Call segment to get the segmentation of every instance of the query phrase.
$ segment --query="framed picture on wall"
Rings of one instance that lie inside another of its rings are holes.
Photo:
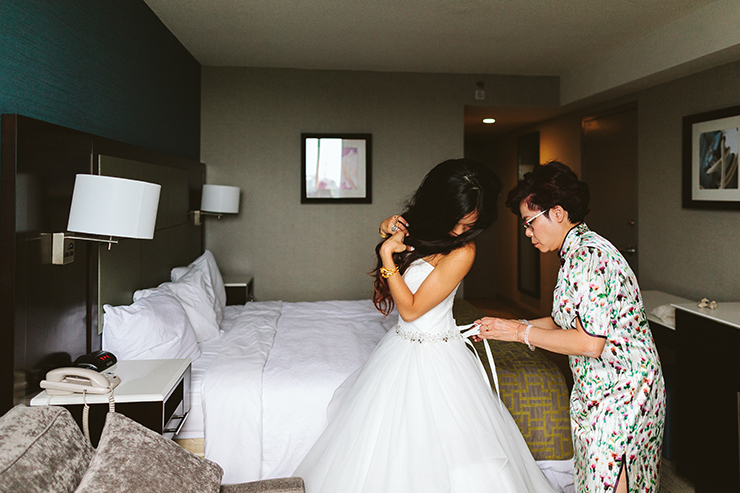
[[[738,177],[739,135],[740,123],[740,106],[683,117],[683,181],[682,202],[684,208],[703,209],[740,209],[740,189]]]
[[[302,155],[301,178],[301,203],[371,203],[371,134],[322,134],[302,133],[301,137]]]

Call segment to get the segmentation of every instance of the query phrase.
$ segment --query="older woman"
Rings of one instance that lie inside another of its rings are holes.
[[[588,211],[589,194],[587,185],[562,163],[550,162],[525,175],[508,195],[506,206],[522,218],[526,234],[541,252],[557,251],[561,261],[551,316],[531,321],[484,318],[480,320],[482,338],[522,342],[532,350],[538,347],[568,356],[574,380],[570,409],[575,456],[575,484],[578,492],[657,492],[665,411],[665,393],[660,361],[644,311],[640,291],[633,271],[618,250],[608,241],[589,229],[583,221]]]

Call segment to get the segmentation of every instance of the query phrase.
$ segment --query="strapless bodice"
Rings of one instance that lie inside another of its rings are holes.
[[[449,338],[460,338],[452,313],[452,308],[458,285],[444,300],[414,321],[408,322],[399,317],[398,333],[404,338],[420,342],[424,341],[445,340]],[[405,281],[410,290],[415,293],[429,274],[434,270],[433,266],[421,258],[412,263],[403,275]]]

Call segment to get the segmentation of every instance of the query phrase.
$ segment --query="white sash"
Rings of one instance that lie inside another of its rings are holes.
[[[491,381],[484,367],[480,356],[469,338],[469,337],[480,334],[480,326],[473,324],[463,326],[459,326],[462,335],[465,339],[465,341],[472,349],[479,363],[479,367],[490,387]],[[483,339],[484,346],[491,371],[494,382],[493,381],[500,406],[502,405],[498,378],[495,364],[493,356],[487,339]]]

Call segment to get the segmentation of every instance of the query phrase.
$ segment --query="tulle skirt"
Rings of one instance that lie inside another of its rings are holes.
[[[461,338],[445,342],[410,342],[391,330],[379,344],[367,362],[338,388],[329,407],[329,425],[297,469],[295,475],[304,479],[308,493],[401,493],[552,492],[551,487],[532,457],[512,417],[494,394],[481,372],[479,365]]]

